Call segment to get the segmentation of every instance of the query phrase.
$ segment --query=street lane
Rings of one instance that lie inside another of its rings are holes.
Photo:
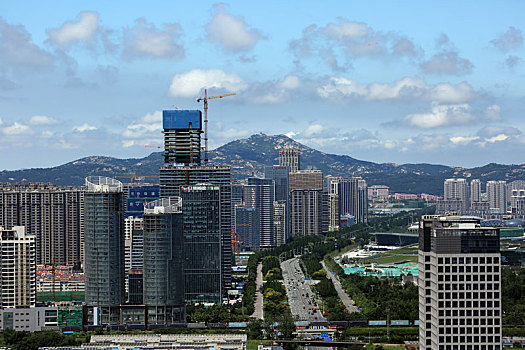
[[[300,267],[300,263],[298,258],[292,258],[281,263],[281,267],[283,274],[283,280],[287,293],[289,305],[293,316],[297,316],[300,321],[326,321],[319,310],[312,291],[309,286],[309,283],[306,283],[304,275]]]
[[[262,263],[259,263],[257,267],[256,287],[255,302],[254,312],[251,316],[252,318],[263,319],[263,296],[260,290],[263,284],[262,267]]]
[[[355,305],[355,303],[348,295],[344,290],[339,280],[338,276],[334,276],[332,271],[327,267],[324,261],[321,261],[322,266],[326,270],[327,274],[327,278],[331,279],[337,292],[340,299],[343,303],[345,307],[348,311],[350,313],[358,312],[358,308]]]

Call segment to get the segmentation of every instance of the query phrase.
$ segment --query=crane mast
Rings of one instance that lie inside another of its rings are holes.
[[[199,102],[203,101],[204,109],[204,128],[205,128],[204,132],[205,136],[204,135],[205,145],[205,158],[204,160],[206,165],[208,161],[208,119],[207,115],[208,107],[208,100],[212,99],[221,98],[228,96],[236,95],[236,93],[231,93],[208,97],[207,94],[207,89],[205,89],[204,92],[204,97],[196,99],[198,103]]]

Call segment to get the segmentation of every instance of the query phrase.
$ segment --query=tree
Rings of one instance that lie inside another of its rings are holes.
[[[259,319],[255,319],[247,325],[247,333],[248,339],[263,339],[263,321]]]

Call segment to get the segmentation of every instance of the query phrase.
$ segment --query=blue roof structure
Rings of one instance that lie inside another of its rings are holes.
[[[163,110],[163,129],[188,129],[191,122],[192,129],[202,129],[202,112],[199,110]]]

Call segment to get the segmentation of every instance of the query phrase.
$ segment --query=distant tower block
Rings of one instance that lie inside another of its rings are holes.
[[[163,110],[164,155],[164,164],[176,163],[187,165],[191,163],[200,165],[201,161],[201,143],[202,123],[202,113],[198,110]]]
[[[300,153],[301,153],[299,149],[291,148],[284,148],[279,151],[279,165],[288,167],[289,173],[300,171]]]

